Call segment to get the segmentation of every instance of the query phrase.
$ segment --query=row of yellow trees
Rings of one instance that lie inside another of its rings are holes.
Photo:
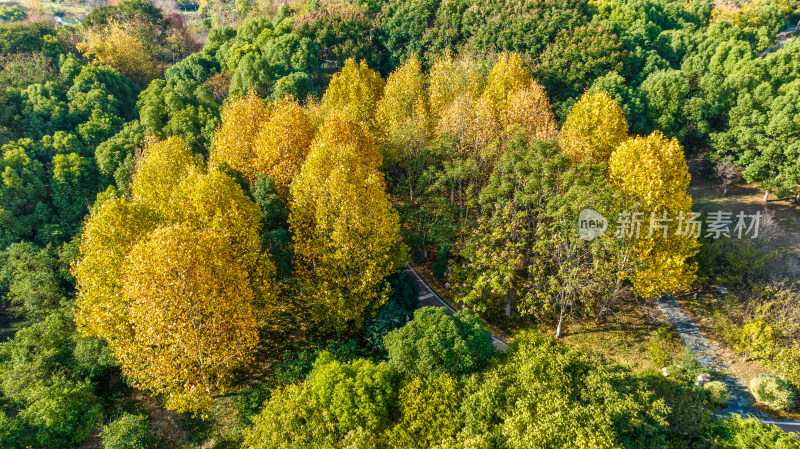
[[[577,104],[559,132],[544,88],[532,79],[520,57],[503,54],[489,71],[480,61],[442,58],[427,75],[413,58],[383,81],[379,74],[351,59],[333,79],[321,101],[310,100],[304,105],[289,97],[268,104],[253,94],[228,101],[206,164],[178,138],[150,142],[138,158],[129,193],[101,195],[84,227],[80,258],[73,269],[78,282],[77,324],[82,334],[107,339],[126,374],[137,384],[165,396],[172,409],[201,411],[209,407],[212,397],[232,387],[234,373],[250,364],[259,345],[280,345],[280,340],[258,342],[265,329],[274,329],[286,319],[289,304],[300,305],[305,327],[340,332],[360,327],[391,293],[385,279],[403,265],[406,253],[400,238],[401,224],[383,177],[386,170],[403,170],[430,143],[445,136],[455,142],[451,158],[469,161],[470,170],[459,177],[451,198],[459,203],[459,220],[464,223],[475,206],[470,201],[486,179],[514,133],[532,140],[557,140],[575,160],[608,161],[608,178],[642,211],[687,211],[691,205],[685,190],[689,179],[681,147],[659,134],[629,139],[622,111],[607,94],[587,95]],[[691,281],[693,267],[685,263],[696,247],[691,239],[672,238],[637,242],[632,256],[643,262],[627,275],[642,296],[682,287]],[[293,275],[279,280],[270,254],[261,246],[262,211],[231,173],[233,168],[252,186],[264,175],[273,179],[279,196],[289,205],[293,252]]]

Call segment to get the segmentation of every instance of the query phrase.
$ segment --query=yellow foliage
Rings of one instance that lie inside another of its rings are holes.
[[[430,113],[434,124],[438,123],[447,108],[460,96],[471,99],[477,99],[483,90],[486,81],[479,65],[476,61],[466,58],[455,60],[448,56],[437,59],[429,73]]]
[[[152,141],[147,143],[136,163],[134,173],[131,180],[131,195],[134,202],[148,206],[161,213],[168,215],[174,206],[168,201],[174,190],[183,178],[195,165],[191,149],[178,137],[171,137],[163,141]]]
[[[80,333],[106,339],[125,372],[135,384],[166,396],[168,406],[176,410],[201,412],[210,405],[211,396],[226,392],[233,371],[248,361],[257,342],[259,322],[275,302],[274,265],[261,250],[261,216],[259,207],[245,194],[234,180],[219,170],[198,167],[186,145],[177,137],[148,145],[137,163],[129,197],[110,198],[97,208],[86,221],[80,247],[81,255],[73,269],[77,282],[76,322]]]
[[[364,61],[357,63],[351,58],[346,61],[344,66],[340,72],[333,76],[321,102],[322,113],[326,117],[337,111],[342,111],[352,115],[363,126],[371,132],[376,128],[374,122],[376,105],[382,94],[384,85],[384,81],[378,73],[370,69]]]
[[[82,41],[77,44],[77,49],[95,64],[107,65],[114,68],[122,74],[135,82],[143,88],[153,79],[159,75],[160,71],[159,64],[154,60],[152,51],[146,43],[115,21],[111,23],[104,27],[96,29],[88,29],[85,33]]]
[[[612,154],[609,163],[609,173],[611,181],[620,188],[628,199],[645,208],[641,211],[657,211],[666,210],[670,212],[686,211],[691,209],[691,199],[686,192],[690,178],[682,146],[675,138],[668,139],[658,130],[647,136],[639,136],[623,141]]]
[[[621,109],[610,95],[603,91],[590,94],[584,94],[571,110],[566,119],[561,131],[561,142],[564,152],[578,161],[587,161],[591,160],[600,162],[607,161],[616,147],[628,137],[628,124]]]
[[[542,140],[547,140],[555,138],[557,134],[556,120],[544,87],[534,80],[527,86],[513,92],[508,100],[506,111],[504,115],[503,128],[507,129],[512,126],[524,130],[529,137]]]
[[[645,214],[644,236],[633,241],[631,247],[633,266],[627,275],[633,283],[635,292],[640,296],[645,297],[667,293],[674,293],[689,286],[695,280],[696,263],[688,263],[689,259],[698,251],[699,245],[694,236],[678,235],[678,216],[681,212],[685,214],[691,211],[691,198],[686,192],[690,178],[682,148],[675,138],[669,139],[657,131],[648,136],[632,138],[624,142],[612,154],[609,163],[609,176],[613,184],[620,188],[625,198],[628,213],[640,212]],[[656,231],[654,235],[646,238],[651,212],[658,218],[663,218],[664,214],[673,221],[659,223],[668,226],[667,238],[662,238],[662,231]]]
[[[127,257],[124,273],[124,294],[132,300],[128,313],[133,332],[132,340],[115,345],[115,353],[120,359],[126,373],[137,385],[167,396],[167,408],[179,410],[207,410],[211,405],[211,396],[225,391],[232,380],[232,372],[251,359],[258,337],[258,325],[254,308],[255,294],[249,283],[248,272],[250,266],[239,259],[240,252],[235,250],[228,237],[209,229],[198,229],[191,225],[177,224],[159,228],[134,247]]]
[[[426,87],[426,77],[423,73],[419,60],[413,57],[409,61],[392,73],[388,78],[382,99],[378,102],[376,116],[378,125],[380,129],[379,135],[386,150],[387,156],[394,161],[404,159],[427,143],[430,139],[432,133],[428,102],[428,93]]]
[[[288,195],[289,186],[294,178],[299,172],[308,153],[313,133],[311,122],[302,107],[292,98],[286,97],[276,101],[270,105],[271,112],[269,118],[260,128],[255,145],[255,153],[256,159],[250,163],[258,172],[272,177],[280,194],[286,199]]]
[[[259,169],[252,163],[256,159],[255,152],[255,144],[261,127],[268,119],[270,112],[268,105],[254,92],[249,92],[248,94],[229,101],[223,109],[221,116],[221,122],[215,134],[213,145],[210,151],[209,157],[211,165],[218,165],[224,163],[245,175],[250,183],[254,182]]]
[[[375,311],[385,300],[388,292],[384,279],[400,266],[399,218],[388,200],[382,174],[378,171],[380,156],[368,134],[347,114],[335,113],[327,118],[314,141],[308,159],[291,187],[291,215],[289,221],[293,233],[297,281],[319,327],[341,332],[351,327],[360,327],[367,312]]]
[[[111,197],[94,210],[86,221],[81,238],[80,257],[74,265],[72,270],[77,282],[77,294],[75,318],[77,327],[82,335],[96,337],[111,340],[128,337],[131,331],[127,318],[127,313],[130,302],[129,298],[122,294],[122,271],[126,255],[137,241],[158,225],[158,217],[146,206],[131,202],[123,198]]]

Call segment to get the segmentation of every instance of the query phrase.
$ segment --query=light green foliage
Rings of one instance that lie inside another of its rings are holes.
[[[469,309],[462,310],[452,317],[448,317],[444,308],[425,307],[414,312],[414,319],[401,328],[390,332],[384,339],[384,344],[389,355],[389,363],[401,372],[430,376],[441,373],[456,375],[474,372],[485,366],[492,353],[491,334],[480,327],[481,319]]]
[[[750,383],[750,389],[756,400],[776,410],[787,410],[793,408],[796,403],[796,396],[790,385],[782,378],[777,376],[766,374],[760,374],[753,378]]]
[[[2,4],[4,5],[0,5],[0,21],[11,22],[15,22],[24,20],[27,16],[26,12],[18,5],[6,5]]]
[[[156,448],[156,441],[151,432],[147,418],[142,415],[134,415],[126,413],[103,427],[100,435],[102,439],[104,449],[152,449]]]
[[[784,432],[774,425],[762,423],[756,417],[746,419],[733,419],[719,420],[710,430],[706,436],[705,444],[722,449],[800,449],[800,440],[793,434]]]
[[[391,430],[387,437],[395,446],[410,447],[429,447],[448,437],[454,436],[461,427],[459,413],[461,389],[457,380],[449,375],[442,375],[428,378],[412,377],[402,388],[399,393],[398,407],[402,416]]]
[[[393,372],[386,363],[377,364],[361,358],[349,363],[342,363],[334,359],[328,353],[323,353],[317,359],[309,376],[309,390],[334,419],[335,426],[344,434],[359,427],[376,430],[385,426],[389,418],[389,408],[394,404],[396,395]]]
[[[731,395],[727,387],[723,382],[719,381],[712,381],[703,385],[704,390],[706,390],[709,394],[709,401],[713,404],[719,406],[725,406],[729,400]]]

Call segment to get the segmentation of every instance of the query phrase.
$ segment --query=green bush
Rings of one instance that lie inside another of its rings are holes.
[[[665,326],[660,326],[656,331],[654,337],[650,342],[648,346],[648,353],[652,362],[656,368],[664,367],[670,364],[672,358],[671,353],[672,346],[671,341],[671,335],[668,328]]]
[[[444,308],[424,307],[414,312],[414,319],[404,326],[389,333],[383,340],[389,356],[389,363],[401,372],[426,376],[442,373],[454,375],[467,374],[481,369],[487,362],[492,353],[491,334],[480,327],[480,318],[472,311],[468,309],[462,310],[452,317],[447,316]]]
[[[358,359],[349,363],[342,363],[334,359],[331,354],[324,352],[319,355],[309,376],[308,381],[310,391],[323,407],[327,408],[336,421],[336,425],[343,434],[361,427],[367,429],[379,429],[389,422],[389,408],[394,404],[396,396],[394,375],[391,368],[385,363],[376,364],[366,359]]]
[[[125,414],[104,427],[101,434],[104,449],[154,449],[156,446],[156,441],[150,430],[150,426],[146,417],[142,415]]]
[[[709,401],[713,404],[718,406],[722,406],[726,405],[729,400],[731,395],[727,387],[723,382],[719,381],[713,381],[706,383],[703,387],[709,394]]]
[[[773,425],[763,423],[753,417],[746,419],[737,419],[715,420],[706,433],[705,438],[708,443],[702,447],[712,447],[722,449],[800,449],[800,441],[795,435],[785,432]]]
[[[750,389],[757,401],[775,410],[787,410],[793,408],[795,404],[795,395],[790,385],[783,379],[775,375],[761,374],[753,378],[750,383]]]
[[[686,374],[686,370],[683,366],[674,364],[665,367],[666,376],[673,379],[680,380],[684,379]]]

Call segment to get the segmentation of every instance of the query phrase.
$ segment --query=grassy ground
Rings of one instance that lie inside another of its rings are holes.
[[[662,344],[673,364],[687,357],[688,351],[676,330],[668,325],[665,317],[653,306],[646,304],[630,304],[605,322],[596,323],[591,319],[569,322],[562,341],[586,351],[596,351],[636,372],[647,370],[660,370],[663,366],[657,366],[653,360],[651,348],[657,344],[656,330],[661,326],[665,326],[669,331],[669,339]]]

